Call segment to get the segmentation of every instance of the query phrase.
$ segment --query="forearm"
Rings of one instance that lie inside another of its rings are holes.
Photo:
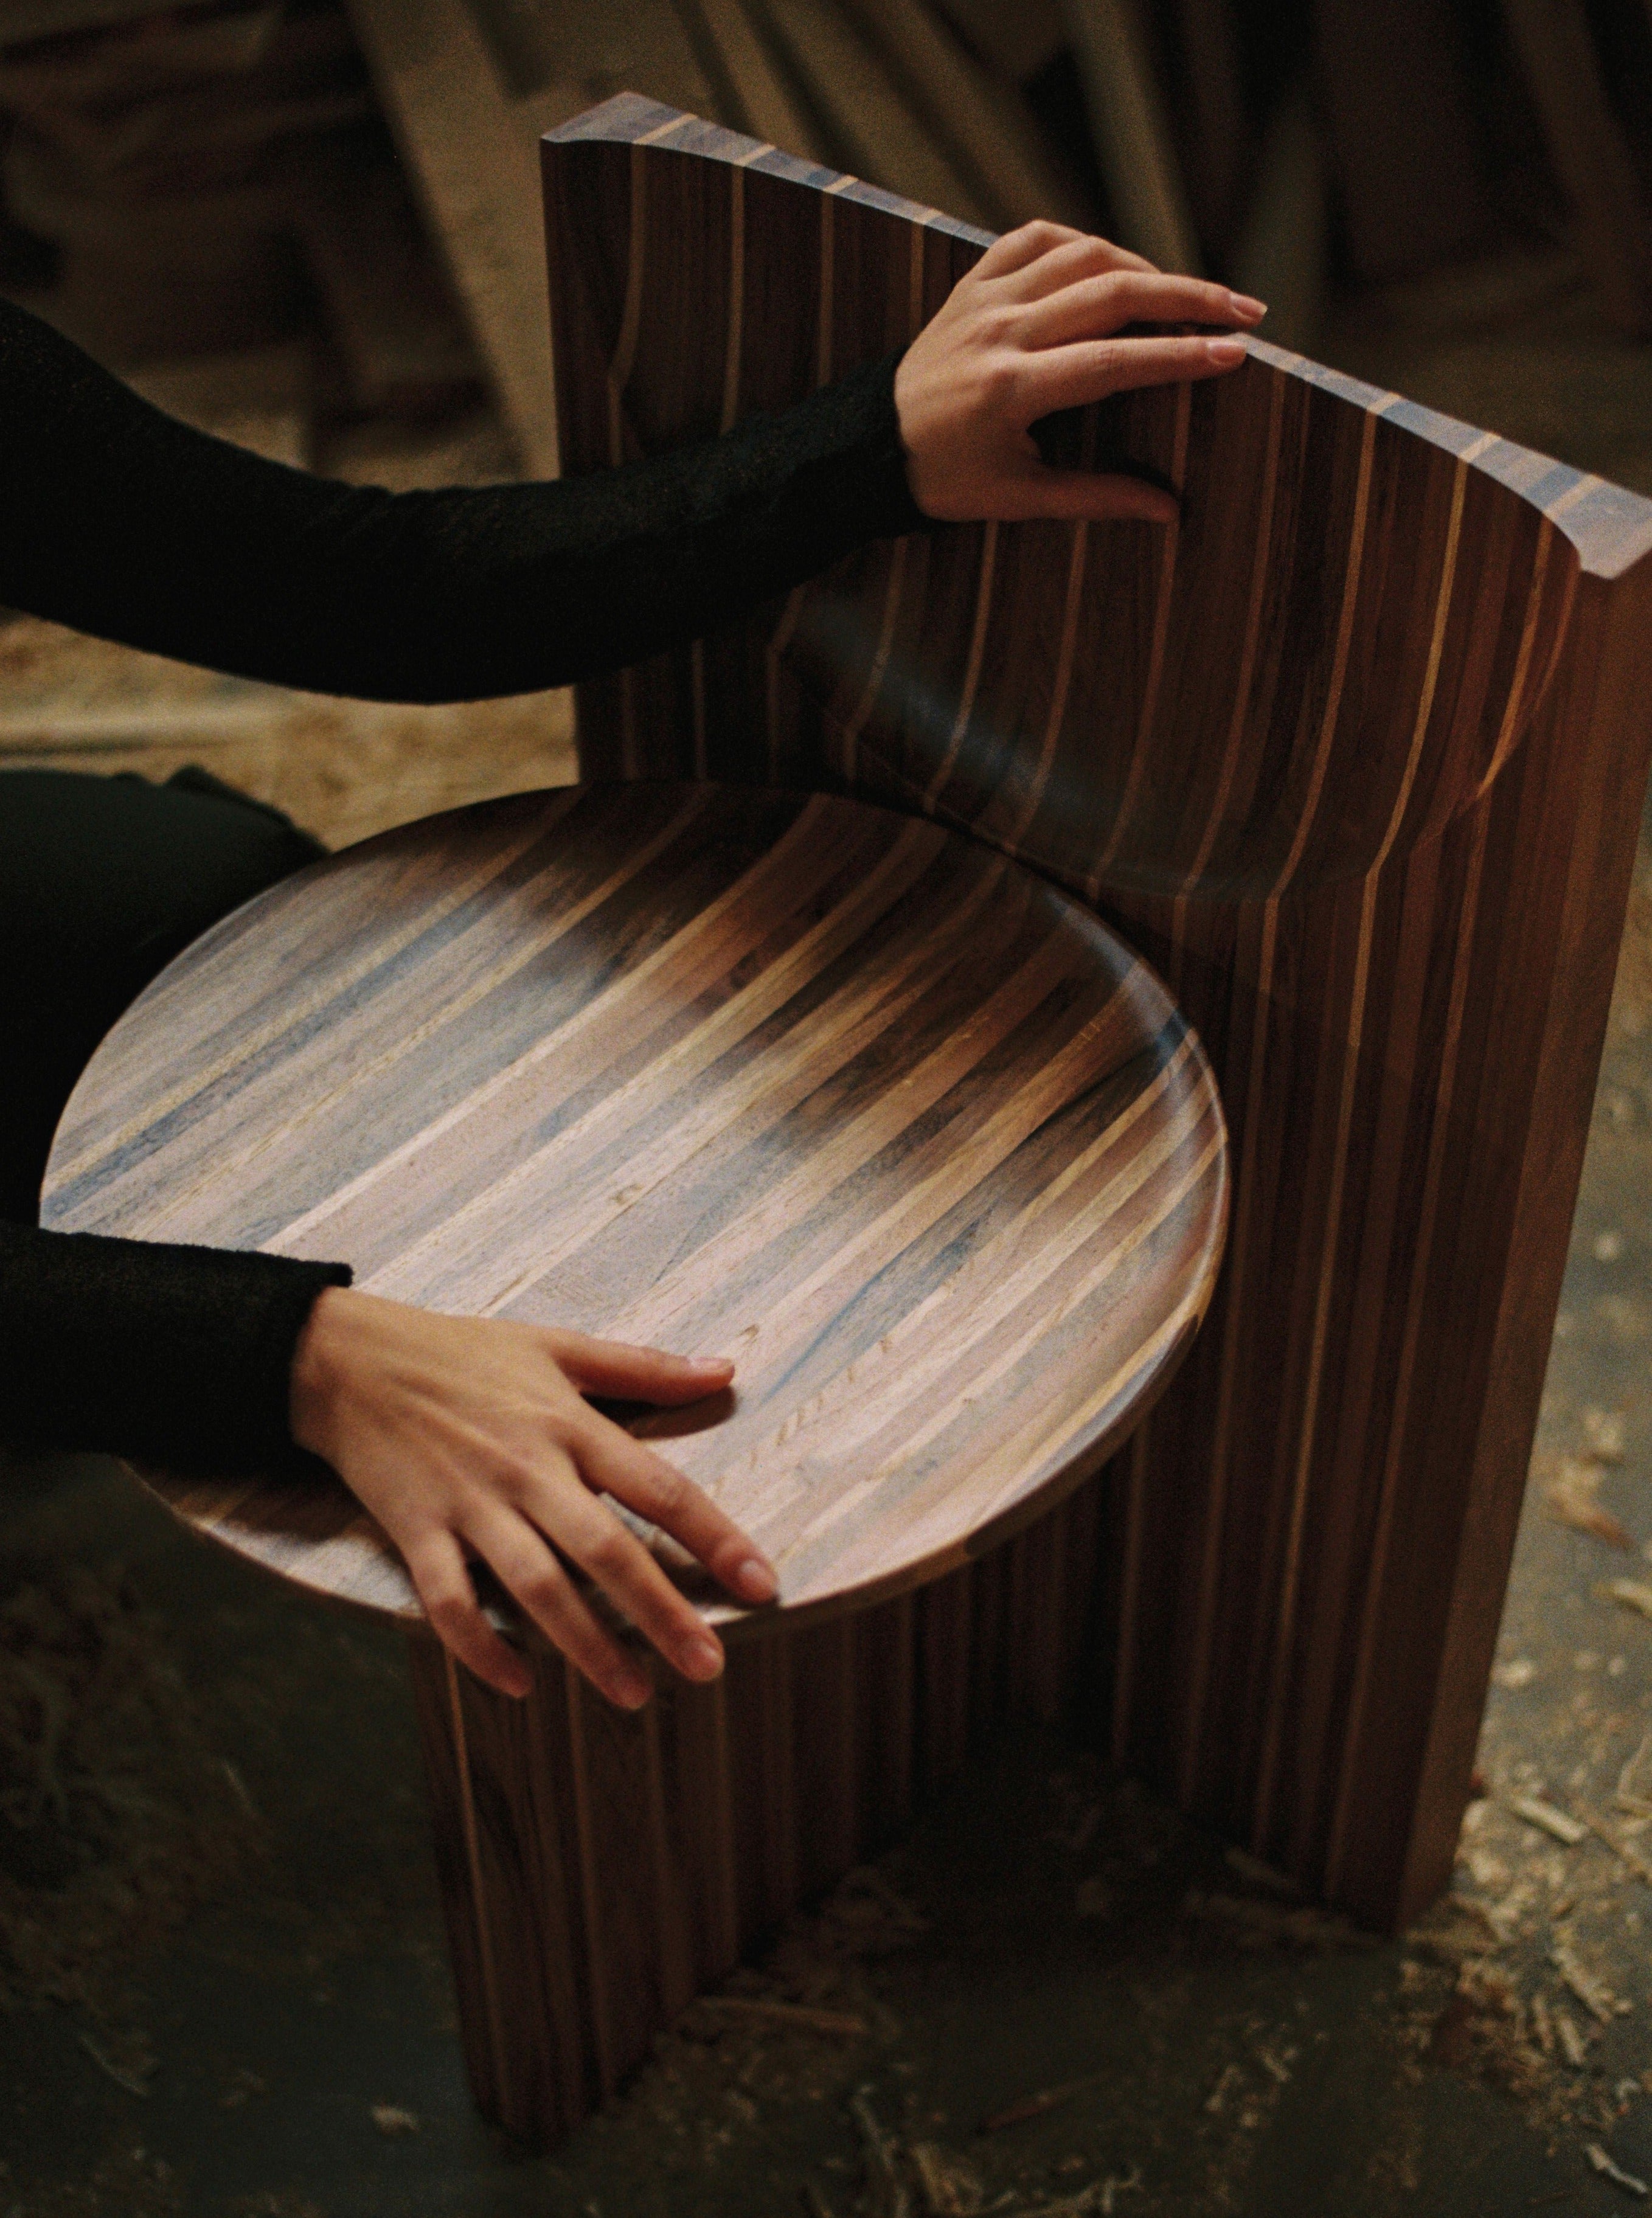
[[[315,1299],[326,1286],[349,1284],[348,1267],[240,1253],[59,1233],[0,1224],[0,1435],[8,1446],[102,1451],[225,1476],[278,1468],[295,1455],[289,1428],[289,1379],[295,1348]]]
[[[714,629],[869,541],[922,525],[905,480],[890,359],[778,418],[754,418],[727,437],[599,475],[552,483],[399,494],[338,484],[257,458],[165,418],[34,319],[0,305],[0,601],[105,637],[240,674],[323,691],[428,702],[537,690],[622,666]]]

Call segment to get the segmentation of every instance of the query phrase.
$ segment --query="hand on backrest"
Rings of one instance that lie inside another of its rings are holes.
[[[1174,495],[1137,478],[1052,468],[1041,460],[1029,429],[1040,418],[1131,388],[1221,375],[1245,359],[1244,341],[1226,336],[1119,335],[1140,323],[1255,325],[1264,305],[1208,281],[1161,274],[1149,263],[1104,240],[1040,220],[997,239],[907,350],[897,373],[895,392],[913,498],[929,516],[953,521],[1044,517],[1136,518],[1167,524],[1177,512]]]

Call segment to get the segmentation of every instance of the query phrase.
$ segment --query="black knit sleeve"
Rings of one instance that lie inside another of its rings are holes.
[[[871,540],[926,528],[906,480],[892,389],[897,356],[872,364],[782,415],[753,417],[725,437],[593,476],[545,483],[397,494],[332,482],[261,458],[180,424],[148,405],[39,319],[0,302],[0,602],[120,641],[229,672],[330,693],[427,703],[537,690],[626,665],[714,629]]]
[[[259,1255],[60,1233],[0,1223],[0,1438],[9,1447],[106,1451],[187,1471],[228,1475],[281,1470],[298,1459],[289,1429],[289,1375],[294,1349],[314,1302],[323,1288],[350,1283],[349,1267]]]

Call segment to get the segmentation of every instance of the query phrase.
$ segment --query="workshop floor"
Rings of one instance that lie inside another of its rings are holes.
[[[978,1760],[899,1845],[730,1984],[748,2008],[693,2010],[621,2097],[550,2159],[513,2152],[473,2115],[457,2049],[407,1694],[394,1633],[307,1603],[186,1539],[113,1467],[90,1459],[12,1470],[0,1492],[0,2218],[692,2218],[986,2210],[1267,2218],[1501,2218],[1531,2209],[1602,2213],[1638,2200],[1588,2155],[1652,2180],[1652,845],[1643,849],[1534,1470],[1456,1897],[1403,1942],[1374,1944],[1281,1896],[1258,1871],[1053,1739]],[[452,711],[362,710],[206,678],[22,622],[0,630],[0,759],[164,771],[190,757],[283,804],[335,842],[448,802],[572,775],[565,698]],[[1351,369],[1652,492],[1652,351],[1606,332],[1568,263],[1543,257],[1360,305],[1322,350]],[[317,460],[434,480],[500,468],[486,421]],[[1531,1797],[1600,1829],[1568,1843],[1515,1814]],[[775,1998],[829,2014],[816,2031],[762,2015]]]

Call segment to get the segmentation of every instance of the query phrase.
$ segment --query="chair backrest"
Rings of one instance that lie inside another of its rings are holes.
[[[1236,1213],[1224,1289],[1178,1385],[1110,1475],[1111,1522],[1099,1589],[1111,1663],[1105,1702],[1113,1750],[1314,1885],[1382,1920],[1407,1914],[1446,1878],[1469,1775],[1567,1243],[1652,735],[1652,504],[1260,343],[1232,378],[1128,397],[1055,428],[1071,455],[1120,457],[1183,490],[1181,524],[957,527],[868,549],[726,634],[580,690],[580,760],[586,777],[708,776],[851,791],[962,827],[1081,891],[1156,960],[1212,1050],[1233,1127]],[[570,474],[604,467],[777,408],[910,338],[988,242],[966,226],[629,95],[570,122],[543,145],[562,455]]]

